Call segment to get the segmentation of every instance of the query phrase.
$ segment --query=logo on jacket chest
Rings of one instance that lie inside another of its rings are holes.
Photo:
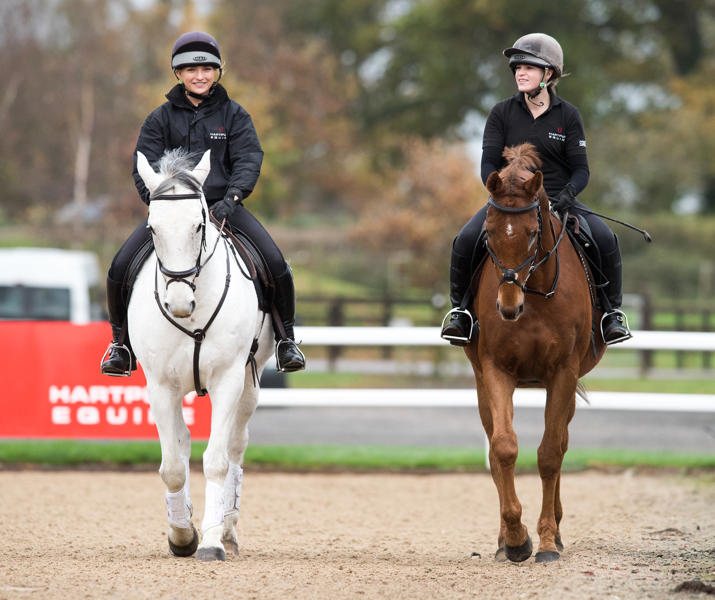
[[[563,134],[563,127],[557,126],[555,131],[549,131],[548,134],[549,139],[560,142],[565,142],[566,138],[565,134]]]
[[[215,130],[208,133],[211,140],[227,140],[227,135],[224,127],[219,127]]]

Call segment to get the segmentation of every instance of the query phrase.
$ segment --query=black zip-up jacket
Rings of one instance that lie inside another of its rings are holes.
[[[543,184],[548,196],[555,196],[569,183],[577,195],[586,187],[590,176],[587,158],[584,125],[578,109],[549,90],[551,106],[535,120],[529,109],[521,92],[495,105],[489,115],[484,129],[481,174],[484,183],[491,172],[500,170],[506,162],[502,155],[504,148],[527,142],[534,144],[542,161]]]
[[[223,198],[228,190],[240,190],[244,199],[251,193],[258,179],[263,158],[263,152],[251,118],[247,111],[229,97],[224,87],[216,83],[210,96],[196,107],[186,98],[182,85],[178,84],[166,95],[167,101],[152,112],[142,126],[135,149],[144,153],[151,165],[159,160],[166,150],[182,148],[192,153],[197,153],[196,162],[206,150],[211,149],[211,170],[203,186],[204,194],[209,205]],[[135,150],[133,175],[136,187],[142,200],[148,204],[149,192],[137,171]]]

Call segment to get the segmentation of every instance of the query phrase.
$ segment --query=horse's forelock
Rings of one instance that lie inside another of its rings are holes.
[[[525,176],[524,171],[532,173],[541,168],[541,160],[535,146],[530,143],[526,143],[516,146],[510,146],[505,148],[502,155],[507,160],[507,166],[502,169],[500,176],[504,185],[504,194],[517,196],[523,193]]]
[[[196,156],[196,153],[189,153],[180,148],[167,151],[161,158],[158,163],[159,174],[166,177],[153,192],[153,196],[160,195],[166,192],[176,185],[180,185],[198,193],[201,191],[201,185],[192,172]]]
[[[532,172],[541,167],[541,160],[535,146],[530,143],[525,143],[517,146],[510,146],[505,148],[503,152],[503,157],[507,160],[508,167],[512,167],[516,169],[525,169]]]

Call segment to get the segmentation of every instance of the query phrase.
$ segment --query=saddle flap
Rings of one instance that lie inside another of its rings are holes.
[[[248,270],[247,278],[252,280],[256,289],[260,309],[265,312],[270,311],[273,301],[275,286],[271,273],[261,252],[249,237],[243,232],[232,226],[227,220],[223,229],[223,233],[231,242],[235,250],[242,259]],[[220,228],[220,224],[211,213],[211,221]]]

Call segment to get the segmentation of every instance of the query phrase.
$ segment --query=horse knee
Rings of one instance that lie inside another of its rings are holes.
[[[186,478],[186,472],[184,463],[179,456],[175,458],[167,459],[163,459],[159,471],[161,477],[169,491],[173,493],[181,490],[184,486]]]
[[[491,449],[499,463],[504,466],[513,466],[516,461],[518,453],[518,446],[516,436],[513,432],[509,433],[502,433],[493,435],[490,443]]]
[[[538,468],[541,478],[551,478],[557,476],[560,472],[563,459],[563,454],[557,450],[552,448],[548,448],[543,446],[538,447],[537,456]]]
[[[209,480],[223,482],[227,474],[229,465],[227,457],[223,453],[217,452],[210,453],[208,450],[204,453],[203,460],[204,476]]]

